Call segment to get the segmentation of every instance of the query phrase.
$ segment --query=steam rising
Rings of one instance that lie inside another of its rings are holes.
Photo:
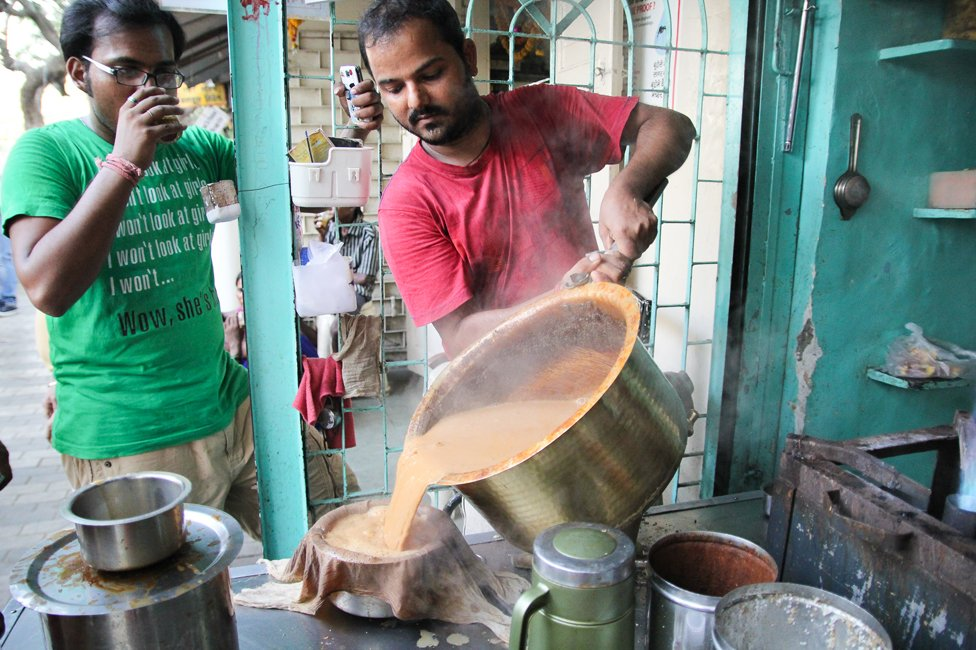
[[[416,414],[410,428],[420,434],[448,414],[494,404],[537,399],[578,399],[590,395],[606,378],[621,351],[625,339],[626,327],[619,314],[606,311],[587,301],[568,302],[531,319],[525,319],[518,327],[496,330],[491,341],[469,354],[454,371],[454,375],[463,377],[463,381],[431,387],[432,399],[428,400],[425,410]]]

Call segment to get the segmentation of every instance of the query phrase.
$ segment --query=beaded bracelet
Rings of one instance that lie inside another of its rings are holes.
[[[144,170],[133,163],[113,153],[109,153],[106,157],[104,161],[96,157],[95,161],[98,169],[108,168],[117,173],[129,182],[134,187],[144,175]]]

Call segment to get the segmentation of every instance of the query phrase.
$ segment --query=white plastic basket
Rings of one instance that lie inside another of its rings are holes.
[[[373,147],[334,147],[329,150],[329,157],[325,162],[315,163],[289,163],[292,200],[295,205],[305,208],[354,207],[364,206],[368,202],[371,180],[372,158]]]

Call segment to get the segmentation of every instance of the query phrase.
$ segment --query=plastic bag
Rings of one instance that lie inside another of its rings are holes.
[[[908,323],[904,326],[909,330],[910,334],[897,338],[890,344],[884,369],[887,373],[897,377],[912,378],[931,378],[952,379],[964,376],[973,376],[976,365],[976,352],[969,351],[951,343],[930,339],[925,336],[921,327],[914,323]]]
[[[304,317],[351,312],[356,310],[357,306],[355,291],[351,283],[352,277],[348,261],[340,253],[341,245],[313,242],[309,247],[309,259],[307,264],[293,267],[293,273],[296,298],[296,310],[299,316]]]

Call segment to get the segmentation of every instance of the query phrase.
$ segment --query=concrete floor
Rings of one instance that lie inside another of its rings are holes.
[[[41,405],[50,377],[37,355],[34,340],[35,311],[21,291],[19,298],[20,309],[12,315],[0,319],[0,438],[10,451],[14,480],[0,494],[0,606],[9,600],[9,576],[13,565],[49,534],[69,527],[59,514],[59,507],[71,491],[63,473],[58,455],[43,436],[44,418]],[[347,461],[357,473],[364,491],[381,491],[393,485],[397,453],[388,454],[385,449],[400,448],[406,427],[423,391],[422,378],[403,368],[390,374],[390,392],[385,398],[385,437],[383,412],[355,413],[358,446],[348,451]],[[245,544],[233,566],[253,565],[262,555],[261,544],[245,536]],[[375,406],[379,400],[354,400],[354,406]]]

